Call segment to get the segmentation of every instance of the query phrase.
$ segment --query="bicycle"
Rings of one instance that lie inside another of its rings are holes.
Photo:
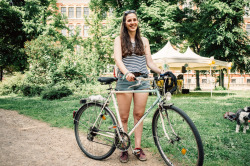
[[[109,85],[109,92],[107,98],[100,97],[97,99],[89,98],[81,100],[82,105],[78,111],[73,113],[75,137],[80,148],[84,154],[90,158],[97,160],[101,160],[110,156],[115,150],[117,148],[123,151],[128,150],[130,146],[130,137],[136,128],[145,118],[153,108],[158,104],[158,107],[153,116],[152,125],[152,129],[154,141],[165,163],[170,166],[175,165],[199,165],[197,166],[203,165],[204,155],[202,142],[199,133],[194,124],[187,114],[179,108],[175,107],[173,103],[169,103],[172,94],[168,92],[161,96],[157,87],[153,89],[149,90],[115,91],[112,87],[112,83],[118,79],[114,77],[101,77],[97,80],[105,85]],[[124,132],[115,97],[115,94],[120,93],[146,93],[144,92],[154,93],[158,96],[156,99],[138,122],[128,133]],[[169,77],[165,75],[161,75],[161,77],[155,77],[149,78],[137,77],[138,85],[140,82],[145,80],[154,82],[161,79],[166,82]],[[117,117],[114,112],[108,107],[111,99],[112,98]],[[131,148],[133,153],[137,153],[137,151]]]

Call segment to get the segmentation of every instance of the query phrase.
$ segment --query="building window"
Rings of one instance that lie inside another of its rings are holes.
[[[77,29],[76,29],[79,33],[78,37],[79,36],[82,36],[82,26],[81,25],[77,25]]]
[[[84,26],[84,36],[87,37],[88,35],[89,26],[85,25]]]
[[[207,79],[202,79],[202,83],[205,84],[207,84]]]
[[[236,79],[231,79],[231,83],[236,84]]]
[[[63,36],[67,36],[67,30],[66,29],[62,29],[61,32]]]
[[[68,10],[69,8],[68,14],[68,18],[74,18],[74,7],[69,7]]]
[[[82,16],[82,8],[80,7],[76,7],[76,18],[81,18]]]
[[[247,84],[250,84],[250,79],[247,79]]]
[[[89,8],[88,7],[84,7],[84,16],[88,17],[89,15]]]
[[[188,83],[191,83],[191,79],[188,79]]]
[[[65,16],[66,16],[66,7],[61,7],[61,14]]]
[[[69,36],[73,36],[74,34],[74,25],[69,25]]]
[[[246,24],[246,30],[249,37],[250,35],[250,24]]]

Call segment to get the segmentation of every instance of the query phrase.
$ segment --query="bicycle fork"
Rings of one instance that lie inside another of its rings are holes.
[[[159,110],[160,116],[160,117],[162,125],[163,131],[165,136],[169,141],[169,142],[173,144],[175,140],[176,141],[179,141],[180,139],[180,138],[176,133],[174,130],[173,126],[172,125],[169,116],[168,118],[168,113],[167,108],[161,107],[160,108],[160,112]],[[171,139],[168,133],[167,132],[165,125],[164,120],[163,112],[165,112],[167,121],[171,129],[171,130],[175,136],[177,138],[175,139]],[[170,106],[173,104],[168,104],[168,106]]]

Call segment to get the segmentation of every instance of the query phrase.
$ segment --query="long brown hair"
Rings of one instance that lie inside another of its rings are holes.
[[[145,55],[145,52],[143,42],[140,33],[139,26],[137,26],[137,28],[135,38],[135,47],[133,52],[133,49],[129,34],[128,35],[128,30],[126,26],[126,16],[129,14],[133,13],[137,16],[134,10],[130,10],[132,11],[126,11],[123,16],[121,27],[120,35],[122,51],[122,56],[124,57],[133,55],[131,54],[133,53],[137,55]]]

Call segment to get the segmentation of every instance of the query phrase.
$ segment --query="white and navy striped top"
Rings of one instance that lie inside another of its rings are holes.
[[[131,56],[127,56],[123,58],[122,59],[123,62],[128,71],[133,72],[137,72],[145,74],[148,74],[149,73],[147,69],[146,58],[146,56],[145,55],[139,56],[133,53]],[[135,47],[135,43],[132,43],[133,48]]]

